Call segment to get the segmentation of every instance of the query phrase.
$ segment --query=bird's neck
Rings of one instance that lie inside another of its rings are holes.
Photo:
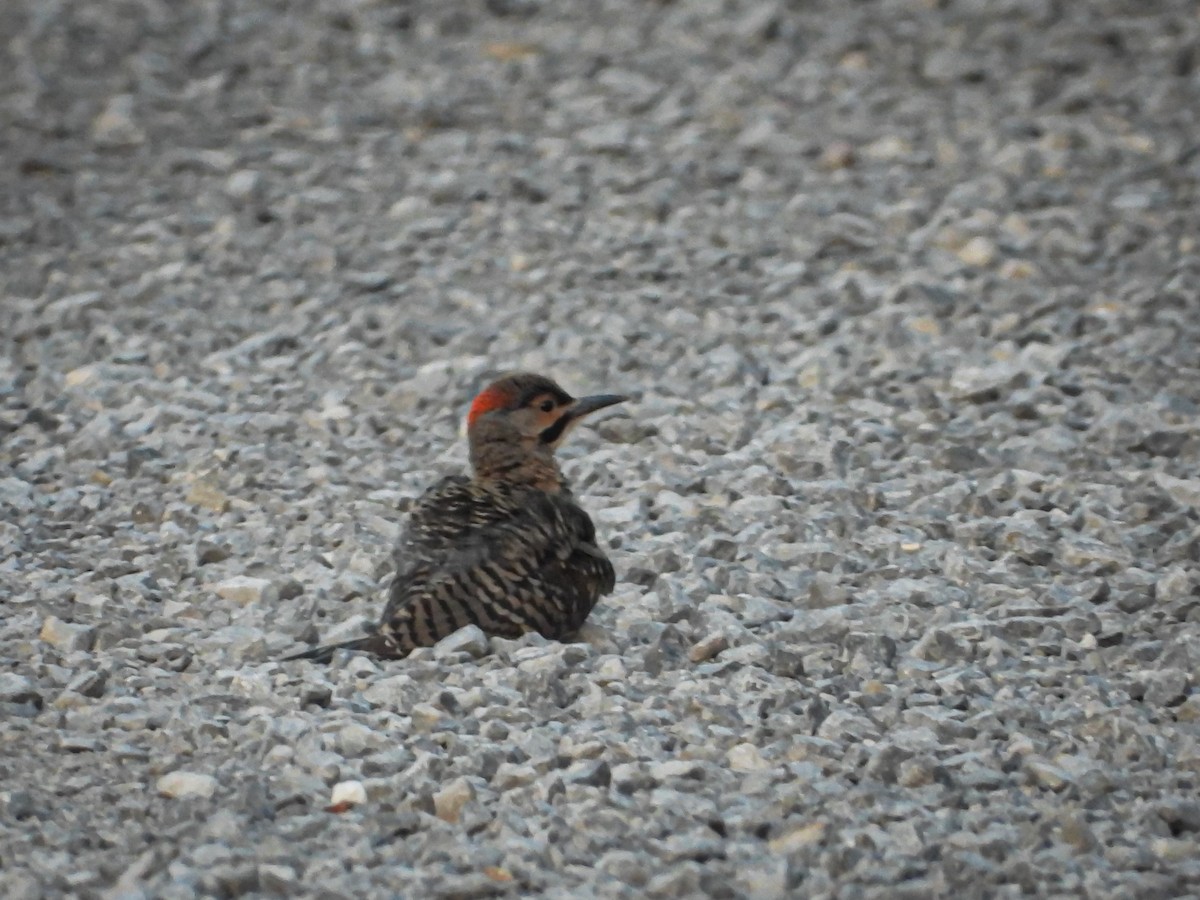
[[[551,493],[558,493],[564,489],[564,479],[551,447],[539,444],[515,444],[510,441],[472,440],[470,448],[470,457],[475,479],[479,481],[525,486]]]

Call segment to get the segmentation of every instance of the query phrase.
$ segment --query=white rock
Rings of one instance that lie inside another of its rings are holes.
[[[1156,473],[1154,477],[1156,482],[1173,500],[1182,505],[1200,509],[1200,479],[1182,479],[1163,473]]]
[[[520,765],[506,762],[501,764],[492,780],[492,785],[499,790],[504,791],[525,786],[536,780],[537,772],[531,765]]]
[[[723,633],[715,633],[700,640],[689,650],[688,657],[691,662],[696,663],[706,662],[729,648],[729,638]]]
[[[155,785],[159,794],[174,798],[209,798],[213,796],[217,787],[217,781],[213,776],[184,770],[178,770],[160,777]]]
[[[865,157],[874,160],[887,161],[899,159],[907,156],[912,153],[912,145],[905,139],[892,135],[886,135],[874,141],[862,148],[862,152]]]
[[[9,672],[0,672],[0,700],[18,702],[36,694],[33,683],[30,679],[24,676]]]
[[[624,505],[595,509],[592,513],[593,518],[600,524],[613,526],[618,525],[626,525],[639,519],[643,513],[635,501]]]
[[[740,743],[728,750],[727,757],[730,767],[735,771],[744,772],[761,771],[771,766],[764,758],[757,747],[748,743]]]
[[[988,267],[994,260],[997,252],[996,247],[988,238],[977,236],[966,242],[957,252],[958,258],[968,265],[979,268]]]
[[[773,852],[780,853],[792,853],[823,840],[827,827],[823,821],[814,821],[807,824],[794,828],[771,840],[768,845]]]
[[[88,626],[64,622],[54,616],[49,616],[44,620],[40,633],[41,640],[63,651],[88,650],[92,647],[96,630]]]
[[[436,816],[449,823],[457,823],[463,806],[475,797],[475,790],[472,784],[465,778],[458,778],[433,795]]]
[[[239,202],[248,202],[256,200],[262,194],[262,180],[260,172],[252,170],[241,170],[228,177],[225,188],[226,194],[232,199]]]
[[[608,656],[597,666],[595,680],[599,684],[605,684],[613,682],[621,682],[627,679],[627,669],[619,656]]]
[[[412,706],[410,712],[413,730],[425,732],[435,730],[443,723],[443,714],[441,710],[431,704],[419,703]]]
[[[459,629],[436,644],[433,649],[435,659],[442,659],[462,653],[466,653],[475,659],[487,654],[490,649],[490,642],[488,636],[476,625],[471,624]]]
[[[343,804],[360,805],[367,802],[367,792],[362,782],[357,780],[348,780],[337,783],[332,789],[330,801],[331,805],[336,806]]]
[[[258,873],[260,889],[269,895],[280,896],[292,896],[299,892],[296,870],[290,866],[273,864],[258,864]]]
[[[97,143],[106,146],[131,146],[143,143],[146,135],[134,120],[134,98],[129,93],[112,97],[103,110],[92,122],[92,136]]]
[[[258,602],[273,602],[277,597],[277,592],[269,579],[247,576],[235,576],[228,579],[206,586],[218,595],[241,605],[247,605]]]
[[[402,709],[407,708],[412,702],[411,696],[414,682],[410,675],[402,673],[381,679],[372,683],[363,690],[363,699],[375,706],[381,706]]]

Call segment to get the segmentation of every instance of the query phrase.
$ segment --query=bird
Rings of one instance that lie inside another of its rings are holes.
[[[548,376],[516,371],[502,375],[475,395],[466,418],[471,473],[444,477],[416,500],[395,552],[397,568],[381,618],[364,637],[314,648],[284,658],[328,662],[343,648],[387,659],[402,658],[418,647],[430,646],[471,623],[490,636],[514,638],[532,630],[553,641],[565,639],[578,631],[600,598],[615,590],[615,569],[597,542],[594,522],[574,498],[554,453],[574,427],[591,414],[630,399],[622,394],[598,394],[575,399]]]

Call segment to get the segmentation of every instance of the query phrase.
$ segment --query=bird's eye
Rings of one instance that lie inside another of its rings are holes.
[[[547,398],[540,405],[540,409],[544,412],[548,412],[552,411],[555,407],[555,402],[551,399]]]

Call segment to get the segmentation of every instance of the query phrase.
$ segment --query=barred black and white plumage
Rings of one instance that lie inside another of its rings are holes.
[[[467,624],[475,624],[488,634],[511,638],[532,630],[552,639],[564,639],[579,629],[599,599],[614,590],[616,573],[596,541],[594,524],[566,487],[553,452],[571,427],[589,413],[627,399],[613,394],[574,399],[548,378],[519,372],[496,381],[476,397],[467,422],[473,475],[445,477],[418,499],[396,553],[397,571],[382,618],[371,635],[341,644],[318,648],[290,657],[328,661],[339,648],[357,649],[388,658],[403,657],[417,647],[430,646]]]

